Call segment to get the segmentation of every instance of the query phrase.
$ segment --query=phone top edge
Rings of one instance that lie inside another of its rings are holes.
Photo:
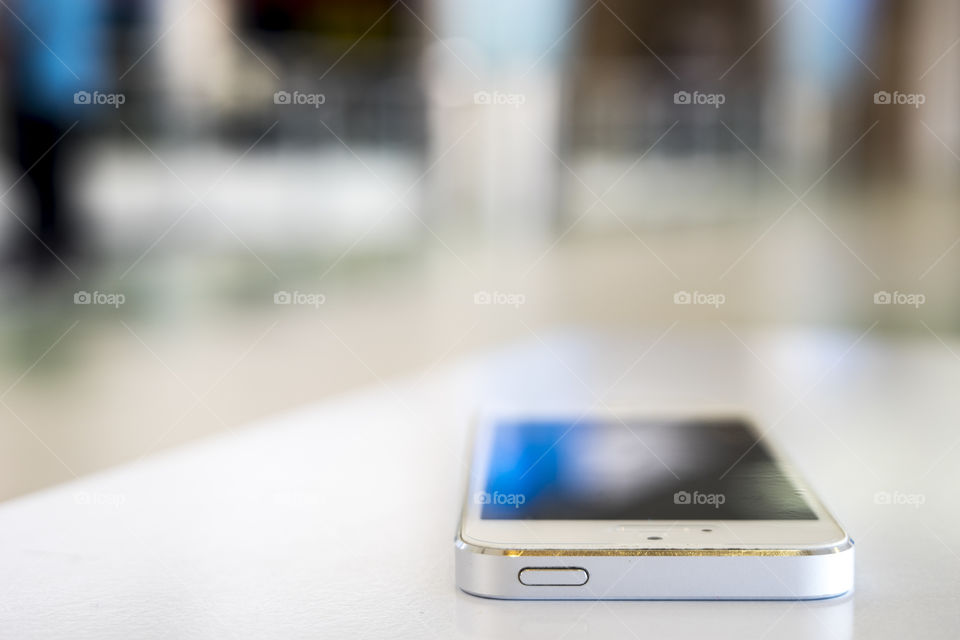
[[[546,408],[540,407],[497,405],[485,405],[474,408],[470,420],[472,426],[476,428],[503,420],[535,420],[568,419],[571,415],[583,420],[611,419],[630,420],[636,419],[655,420],[739,420],[751,427],[754,432],[759,433],[757,416],[747,408],[733,404],[700,405],[689,407],[668,404],[647,406],[627,405],[597,407],[593,406],[575,405]]]
[[[811,556],[832,554],[845,552],[853,547],[853,540],[846,536],[840,543],[815,547],[793,548],[667,548],[616,548],[612,547],[602,548],[577,548],[573,547],[557,548],[526,548],[522,549],[501,547],[493,547],[471,543],[463,539],[462,531],[458,531],[455,545],[458,550],[486,555],[517,557],[572,556],[582,557],[591,556],[732,556],[736,557],[751,556]]]

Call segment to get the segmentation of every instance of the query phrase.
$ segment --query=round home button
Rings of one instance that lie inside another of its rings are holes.
[[[589,576],[585,569],[574,567],[551,567],[549,568],[523,568],[518,575],[519,581],[523,584],[529,586],[581,586],[587,583]]]

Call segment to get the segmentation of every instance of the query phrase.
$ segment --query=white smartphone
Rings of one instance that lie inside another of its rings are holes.
[[[834,597],[853,589],[854,553],[853,541],[798,476],[747,420],[736,416],[643,417],[614,412],[559,416],[494,415],[481,419],[477,426],[471,469],[456,546],[456,582],[461,589],[473,595],[512,599],[809,599]]]

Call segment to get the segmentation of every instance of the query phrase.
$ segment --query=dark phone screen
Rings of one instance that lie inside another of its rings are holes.
[[[486,486],[472,497],[481,504],[482,519],[589,520],[816,520],[802,492],[789,480],[754,431],[741,421],[615,421],[576,422],[570,421],[529,421],[503,422],[495,425]]]

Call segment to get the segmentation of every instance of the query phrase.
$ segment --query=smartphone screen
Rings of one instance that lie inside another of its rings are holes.
[[[593,520],[815,520],[816,516],[800,490],[786,476],[756,433],[740,420],[627,421],[576,421],[572,417],[569,421],[557,420],[501,422],[494,426],[485,484],[475,498],[480,502],[482,519]]]

